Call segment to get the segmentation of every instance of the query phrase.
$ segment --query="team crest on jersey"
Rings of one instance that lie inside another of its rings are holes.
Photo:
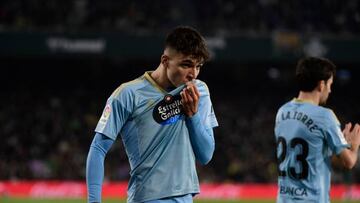
[[[156,122],[162,125],[172,124],[173,123],[179,120],[180,118],[183,114],[183,112],[181,104],[181,96],[179,95],[175,95],[175,96],[168,94],[169,95],[165,95],[164,99],[159,102],[154,108],[153,113],[153,117]]]

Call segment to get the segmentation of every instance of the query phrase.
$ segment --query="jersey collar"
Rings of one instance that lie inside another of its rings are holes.
[[[174,89],[169,92],[164,89],[159,85],[158,84],[151,76],[151,73],[154,71],[146,71],[144,74],[145,79],[149,81],[153,86],[156,89],[162,93],[166,95],[167,94],[176,94],[181,91],[184,87],[186,85],[181,85],[178,87]]]
[[[317,105],[313,102],[314,101],[301,99],[295,98],[294,97],[292,101],[294,102],[301,103],[309,103],[315,105]]]
[[[162,88],[161,86],[156,83],[156,81],[149,75],[154,71],[146,71],[144,74],[145,79],[149,81],[154,87],[156,89],[162,93],[165,94],[167,94],[167,91]]]

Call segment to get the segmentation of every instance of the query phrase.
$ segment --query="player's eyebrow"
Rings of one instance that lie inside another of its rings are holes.
[[[185,59],[180,62],[182,63],[189,63],[193,64],[195,63],[191,60],[189,59]]]
[[[192,59],[185,59],[181,61],[181,63],[189,65],[197,65],[195,66],[199,67],[203,66],[203,61],[200,61]]]

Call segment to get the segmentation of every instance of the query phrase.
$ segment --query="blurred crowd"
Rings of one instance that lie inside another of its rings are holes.
[[[84,180],[87,153],[94,134],[94,130],[107,98],[118,85],[143,73],[143,69],[139,70],[124,64],[114,68],[106,64],[107,68],[100,69],[92,69],[91,62],[82,61],[83,67],[77,67],[78,71],[74,73],[74,62],[48,61],[59,66],[70,66],[73,68],[58,70],[58,66],[43,73],[41,68],[19,72],[24,76],[20,78],[7,78],[2,86],[2,96],[0,108],[0,133],[2,140],[0,144],[0,180],[48,179],[53,180]],[[221,70],[222,77],[218,77],[220,64],[213,64],[209,63],[205,66],[199,78],[208,83],[215,110],[220,126],[215,130],[216,150],[212,161],[206,166],[198,166],[201,182],[258,182],[262,183],[275,182],[277,177],[277,171],[274,136],[273,132],[275,115],[278,108],[285,102],[297,96],[292,81],[293,67],[279,68],[275,70],[279,73],[274,78],[274,68],[269,69],[268,65],[264,64],[255,66],[234,66],[221,64],[227,68]],[[360,85],[352,78],[356,78],[359,71],[355,68],[348,70],[351,77],[343,78],[337,77],[329,103],[337,114],[341,122],[355,121],[359,122],[360,109],[358,105],[360,101],[349,89]],[[106,180],[127,180],[129,176],[129,165],[120,139],[117,140],[105,160]],[[336,182],[341,181],[347,181],[346,177],[351,177],[352,181],[360,183],[360,163],[350,175],[336,169],[332,179]],[[35,64],[40,65],[45,62],[36,61],[27,65],[31,66]],[[94,65],[102,67],[101,62]],[[55,69],[63,74],[54,72]]]
[[[7,64],[1,63],[1,67],[6,67],[5,75],[10,75],[0,80],[2,97],[0,101],[0,180],[35,179],[54,179],[83,180],[85,176],[85,165],[88,149],[94,134],[94,130],[107,98],[118,85],[141,74],[132,62],[133,66],[119,61],[114,64],[95,59],[80,59],[73,61],[49,60],[18,61]],[[301,0],[245,0],[241,1],[229,0],[184,0],[174,1],[126,0],[1,0],[0,5],[0,31],[14,31],[31,32],[35,31],[56,32],[119,32],[141,35],[163,33],[176,25],[183,24],[194,26],[207,35],[267,35],[277,30],[283,30],[307,33],[322,33],[341,35],[360,35],[360,0]],[[216,149],[213,159],[207,167],[199,166],[200,178],[204,182],[275,182],[277,177],[275,146],[273,131],[275,114],[280,105],[296,96],[291,79],[292,68],[288,63],[277,69],[266,64],[249,65],[227,64],[209,64],[209,69],[202,72],[200,78],[207,82],[210,89],[215,111],[220,125],[215,131]],[[360,72],[354,67],[343,76],[338,77],[329,104],[334,109],[342,123],[350,121],[360,122],[360,100],[353,93],[353,87],[360,86],[351,74]],[[118,139],[106,159],[106,179],[117,180],[127,180],[129,175],[129,165],[120,139]],[[333,175],[334,182],[349,180],[360,183],[360,163],[350,174],[336,169]],[[13,68],[25,66],[19,71]]]
[[[248,33],[256,35],[270,33],[275,30],[286,30],[304,33],[313,33],[360,34],[360,4],[358,0],[320,0],[316,1],[310,0],[245,0],[241,1],[231,0],[187,0],[171,1],[161,0],[156,2],[149,0],[107,0],[101,1],[91,0],[3,0],[0,3],[0,30],[47,31],[66,32],[87,31],[119,31],[134,34],[160,33],[176,25],[181,24],[193,25],[206,34],[217,34],[232,35]]]

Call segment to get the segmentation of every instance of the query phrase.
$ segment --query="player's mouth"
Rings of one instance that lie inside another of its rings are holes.
[[[192,81],[194,78],[195,80],[195,78],[191,76],[188,76],[186,77],[187,81],[186,82]]]

